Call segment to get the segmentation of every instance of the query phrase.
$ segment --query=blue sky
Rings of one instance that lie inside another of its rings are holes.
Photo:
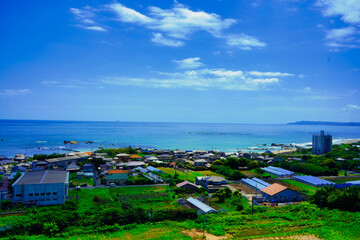
[[[360,73],[360,0],[286,0],[202,1],[198,0],[176,1],[76,1],[72,0],[54,1],[27,1],[9,0],[0,2],[0,119],[21,119],[135,121],[251,123],[284,123],[302,120],[335,121],[360,121],[359,79]]]

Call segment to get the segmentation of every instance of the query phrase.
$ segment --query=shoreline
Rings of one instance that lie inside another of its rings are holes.
[[[41,151],[36,151],[37,153],[32,154],[28,154],[28,156],[31,156],[35,154],[50,154],[58,152],[60,154],[69,154],[79,152],[93,152],[97,150],[99,150],[92,147],[88,146],[90,147],[82,148],[84,147],[78,148],[74,148],[73,150],[75,151],[65,151],[58,147],[59,148],[53,147],[55,148],[45,149]],[[244,153],[263,153],[267,150],[250,150],[246,148],[239,148],[236,150],[226,150],[216,149],[219,151],[233,153],[240,151]],[[353,139],[334,139],[333,141],[333,145],[350,144],[360,142],[360,138],[355,138]],[[279,149],[271,151],[275,154],[287,154],[292,153],[296,151],[296,148],[293,148],[289,149]],[[298,146],[302,148],[311,148],[311,146],[306,146],[312,143],[310,142],[307,143],[297,144],[294,146]],[[116,147],[112,144],[109,144],[109,147],[105,146],[105,148],[121,148],[120,146]],[[215,150],[213,149],[204,149],[198,148],[200,149],[192,149],[193,151],[200,150],[204,150],[208,151],[211,150]],[[15,154],[26,154],[21,151],[14,152],[13,156],[15,156]],[[157,148],[153,147],[152,149],[168,149],[166,148],[160,148],[162,147]],[[170,148],[170,150],[176,150],[181,148]],[[135,145],[130,146],[134,148],[139,147],[136,145]],[[0,155],[6,155],[4,154],[0,153]],[[6,156],[9,157],[13,157],[11,156]],[[143,147],[144,149],[147,147]]]

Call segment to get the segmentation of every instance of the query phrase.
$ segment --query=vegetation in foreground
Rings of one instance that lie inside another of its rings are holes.
[[[84,189],[78,192],[80,201],[76,201],[76,189],[69,192],[75,199],[61,206],[31,208],[25,216],[9,216],[0,218],[1,236],[7,239],[59,239],[63,238],[74,239],[194,239],[188,235],[190,231],[196,231],[200,233],[203,227],[203,215],[199,215],[193,210],[180,207],[176,204],[176,199],[183,196],[174,194],[168,186],[156,186],[152,187],[135,187]],[[262,237],[304,235],[312,234],[324,239],[336,240],[343,239],[358,239],[360,213],[337,210],[321,209],[317,205],[306,202],[300,204],[281,207],[266,208],[255,206],[253,215],[251,205],[238,194],[228,194],[224,199],[220,199],[215,195],[211,203],[216,204],[227,211],[219,213],[206,215],[206,232],[218,236],[226,236],[233,239],[244,239]],[[153,212],[153,224],[148,214]],[[316,196],[323,190],[319,189]]]

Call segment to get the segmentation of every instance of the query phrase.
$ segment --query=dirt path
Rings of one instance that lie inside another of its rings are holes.
[[[322,240],[314,235],[295,235],[293,236],[276,237],[265,238],[261,238],[251,239],[254,240]]]
[[[192,239],[197,240],[204,239],[203,236],[203,232],[201,230],[191,229],[193,230],[184,231],[182,232],[186,235],[191,237]],[[219,240],[228,239],[228,237],[226,236],[216,236],[212,234],[208,233],[205,232],[205,234],[206,240]]]

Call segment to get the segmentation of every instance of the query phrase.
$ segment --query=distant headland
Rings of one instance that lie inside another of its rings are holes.
[[[360,126],[360,122],[332,122],[314,121],[296,121],[298,122],[288,123],[288,125],[323,125],[340,126]]]

